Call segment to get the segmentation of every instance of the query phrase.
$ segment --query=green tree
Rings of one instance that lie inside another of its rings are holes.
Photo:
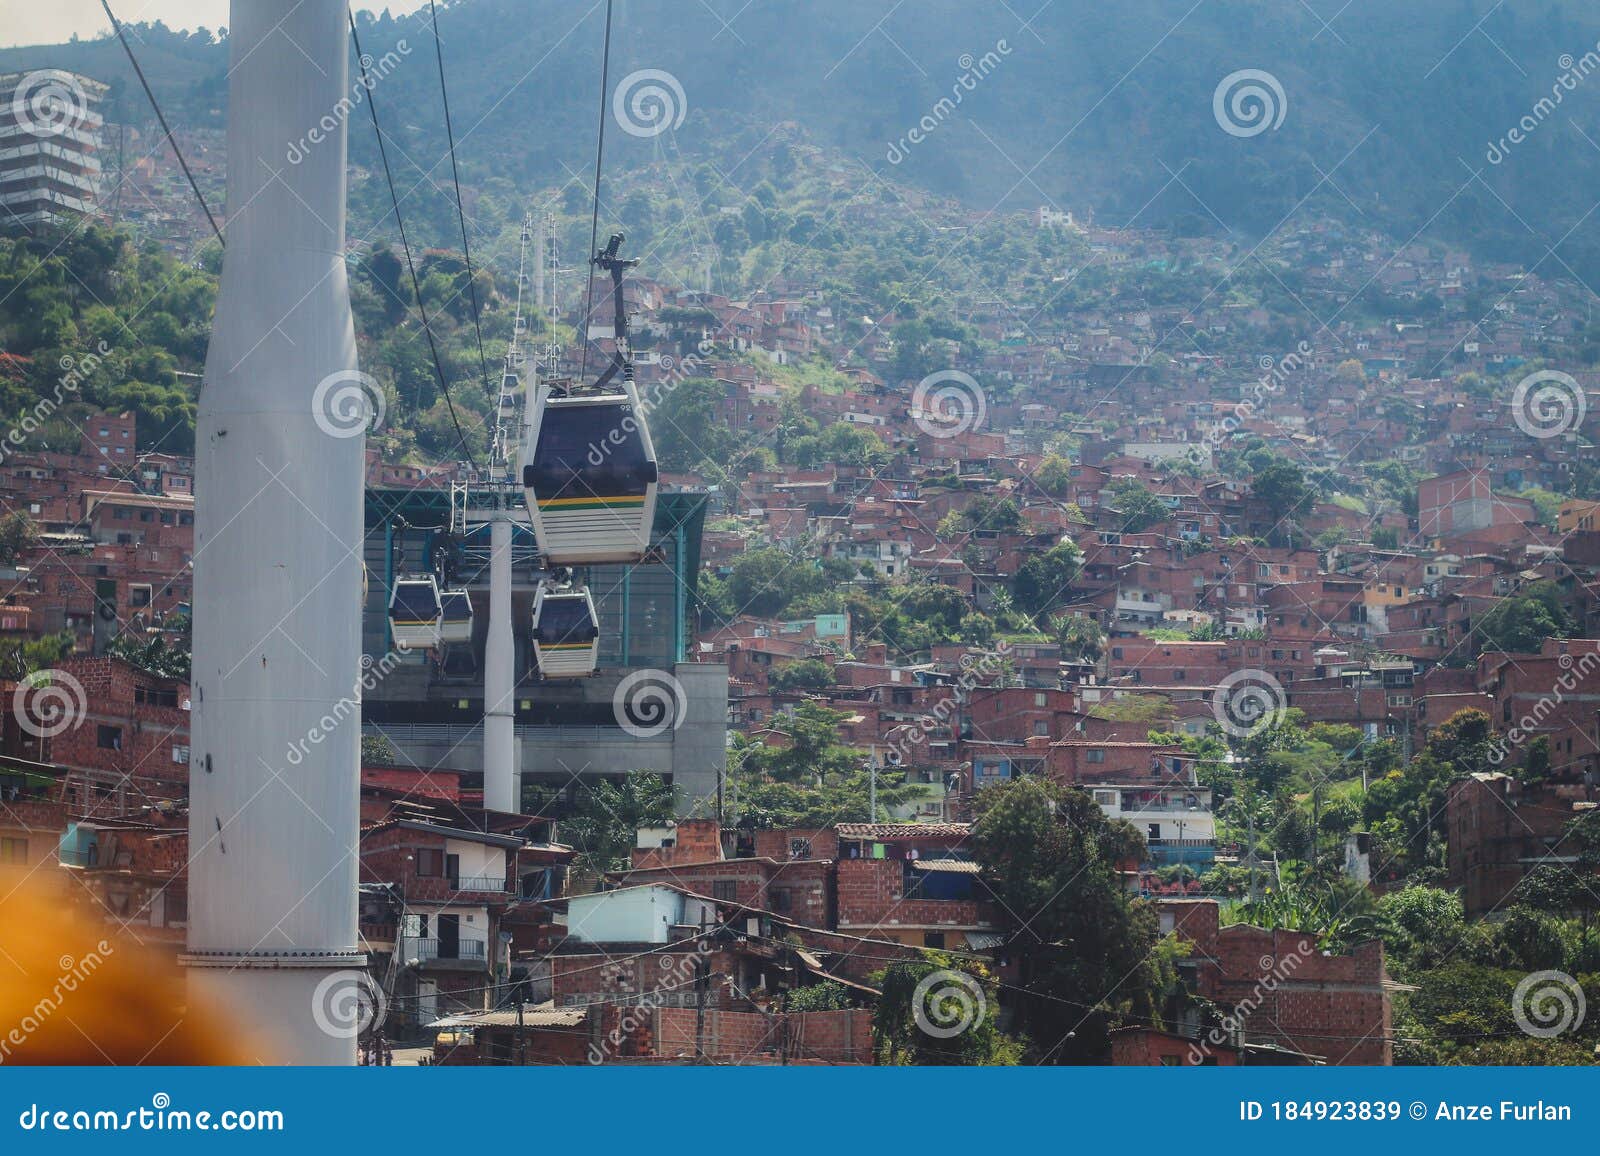
[[[1569,637],[1572,629],[1571,621],[1560,601],[1560,593],[1553,583],[1542,581],[1533,584],[1517,594],[1500,600],[1477,621],[1477,629],[1483,640],[1483,649],[1514,653],[1538,653],[1544,639]]]
[[[597,875],[628,867],[639,827],[667,825],[674,816],[675,790],[660,774],[635,772],[617,779],[580,779],[573,811],[559,824],[563,839],[578,851],[575,862],[582,870]]]
[[[891,963],[877,979],[882,992],[874,1016],[874,1046],[878,1064],[900,1066],[1009,1066],[1021,1063],[1023,1044],[1006,1036],[994,1026],[999,1007],[998,988],[988,968],[979,961],[930,952],[924,960]]]
[[[768,677],[769,686],[776,691],[786,691],[800,689],[818,689],[834,685],[835,680],[832,665],[821,658],[805,658],[773,668]]]
[[[38,535],[37,526],[25,511],[17,510],[0,520],[0,565],[13,566],[36,544]]]
[[[1142,484],[1131,479],[1116,483],[1112,488],[1110,507],[1119,517],[1123,532],[1136,533],[1145,531],[1170,519],[1172,515],[1171,507]]]
[[[1070,601],[1069,589],[1081,570],[1082,556],[1077,546],[1069,540],[1065,540],[1042,554],[1031,554],[1018,569],[1012,584],[1012,596],[1017,607],[1038,622],[1048,621],[1052,613]]]
[[[1104,1055],[1110,1029],[1127,1020],[1144,1023],[1155,1021],[1163,995],[1173,982],[1169,961],[1155,949],[1160,938],[1154,911],[1129,898],[1118,871],[1121,865],[1141,861],[1145,852],[1143,837],[1127,823],[1109,819],[1086,793],[1027,776],[980,792],[970,845],[996,909],[995,918],[1007,936],[1007,952],[1020,973],[1019,990],[1012,1006],[1020,1031],[1049,1050],[1035,1057],[1044,1063],[1091,1059]]]

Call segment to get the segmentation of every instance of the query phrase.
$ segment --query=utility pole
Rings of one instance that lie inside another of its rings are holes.
[[[1247,856],[1249,868],[1249,894],[1251,903],[1257,901],[1259,897],[1257,886],[1257,866],[1254,815],[1253,808],[1247,808],[1248,843],[1247,850]]]
[[[695,1035],[695,1061],[697,1065],[706,1063],[705,1041],[705,1024],[706,998],[709,986],[709,963],[703,955],[697,954],[695,962],[696,1024]]]

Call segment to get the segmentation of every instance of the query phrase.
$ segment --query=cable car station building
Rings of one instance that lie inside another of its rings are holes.
[[[636,565],[598,564],[578,568],[593,598],[599,633],[598,671],[588,678],[541,678],[531,638],[540,561],[532,529],[519,520],[512,537],[512,621],[517,673],[515,723],[519,805],[527,813],[540,813],[574,798],[580,781],[646,771],[665,775],[677,789],[680,809],[714,796],[726,759],[728,685],[726,665],[686,662],[708,497],[704,490],[662,488],[655,509],[650,554]],[[459,769],[472,777],[483,770],[484,657],[488,629],[489,527],[464,527],[452,518],[450,490],[368,487],[365,504],[363,646],[374,685],[362,692],[363,734],[385,737],[406,765]],[[408,651],[395,646],[389,616],[392,589],[400,577],[436,574],[440,590],[466,590],[473,607],[470,641]],[[622,700],[647,684],[664,714],[638,717],[621,708]]]

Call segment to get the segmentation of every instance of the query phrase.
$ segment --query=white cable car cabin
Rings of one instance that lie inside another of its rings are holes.
[[[522,480],[540,554],[546,567],[638,562],[649,549],[659,478],[656,456],[634,383],[621,281],[622,270],[634,264],[615,257],[622,238],[619,233],[594,260],[612,273],[618,341],[612,363],[590,393],[558,396],[548,383],[539,383],[524,447]]]
[[[591,595],[587,589],[557,592],[541,583],[535,596],[532,627],[532,641],[535,659],[545,679],[584,677],[595,673],[598,660],[598,623]]]
[[[394,582],[389,609],[390,630],[395,644],[404,649],[430,649],[439,645],[441,603],[436,581],[432,576],[399,578]]]
[[[473,630],[473,611],[469,593],[465,590],[451,590],[440,593],[439,640],[445,644],[461,644],[471,642]]]

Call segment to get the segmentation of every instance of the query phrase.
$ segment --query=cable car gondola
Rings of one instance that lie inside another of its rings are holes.
[[[525,442],[522,479],[539,550],[547,567],[640,560],[649,548],[659,477],[655,454],[633,379],[633,360],[628,347],[622,271],[635,263],[615,256],[623,237],[618,233],[593,262],[612,273],[617,348],[611,364],[589,392],[563,394],[551,383],[540,382]]]
[[[394,584],[389,607],[390,628],[394,643],[402,649],[420,648],[425,649],[436,647],[440,640],[440,597],[435,579],[431,575],[424,577],[407,577],[397,579]]]
[[[440,607],[439,641],[445,645],[471,642],[473,629],[473,611],[469,593],[465,590],[450,590],[440,594]]]
[[[536,593],[533,611],[532,636],[534,656],[542,675],[547,679],[581,677],[593,674],[597,666],[599,629],[592,598],[587,589],[572,591],[557,591],[541,583]]]

